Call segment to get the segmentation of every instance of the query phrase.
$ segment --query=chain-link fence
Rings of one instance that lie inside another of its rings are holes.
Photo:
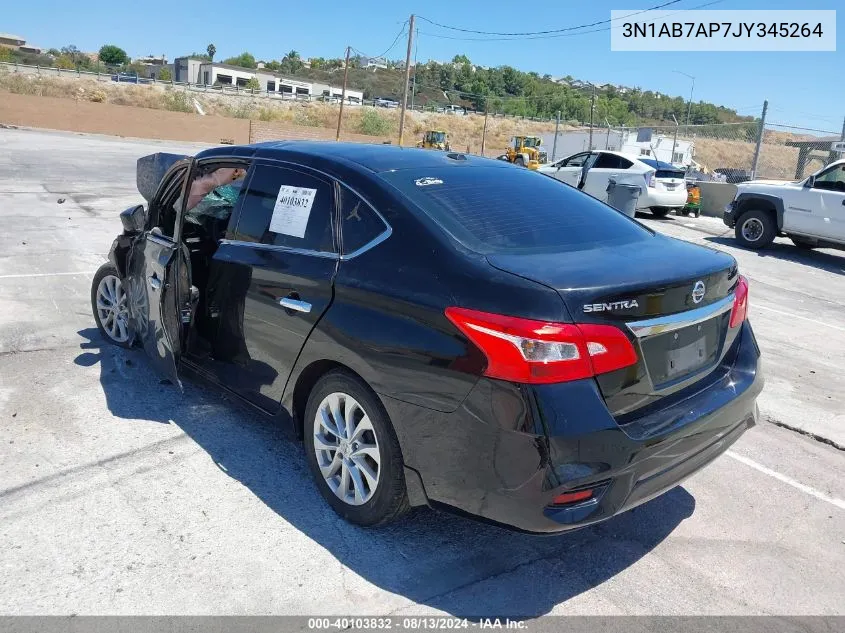
[[[803,128],[787,125],[767,122],[765,126],[756,173],[756,178],[799,180],[811,174],[827,164],[845,155],[833,151],[833,144],[839,141],[845,140],[843,132],[810,128]]]

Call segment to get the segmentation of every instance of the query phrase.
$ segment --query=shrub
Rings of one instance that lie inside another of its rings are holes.
[[[162,96],[162,100],[165,110],[184,112],[194,112],[194,105],[191,97],[187,92],[175,90],[166,90]]]
[[[367,108],[363,113],[359,125],[359,133],[372,136],[387,136],[391,130],[391,122],[374,109]]]
[[[164,67],[159,71],[157,79],[160,81],[167,82],[172,80],[172,74],[169,68]]]

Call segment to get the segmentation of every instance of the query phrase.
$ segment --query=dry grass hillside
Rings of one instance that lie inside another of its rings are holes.
[[[212,91],[187,91],[182,87],[173,87],[165,84],[137,85],[85,79],[11,73],[0,73],[0,92],[66,98],[81,101],[195,113],[197,103],[207,115],[264,121],[276,121],[296,126],[334,130],[337,124],[338,105],[275,100],[260,96],[225,94]],[[461,116],[409,111],[407,117],[404,144],[414,144],[428,128],[449,131],[454,149],[480,154],[485,117],[474,115]],[[754,150],[754,141],[698,138],[695,141],[696,161],[710,169],[725,167],[747,170],[751,168]],[[349,106],[344,109],[342,132],[367,135],[387,141],[397,142],[399,111]],[[785,146],[788,140],[810,140],[814,138],[767,131],[762,150],[759,172],[761,176],[775,178],[793,178],[799,149]],[[541,134],[554,132],[554,123],[491,116],[488,120],[484,154],[491,156],[501,155],[513,134]],[[819,163],[811,162],[806,170],[815,169]]]
[[[283,122],[302,126],[335,129],[337,124],[338,105],[274,100],[259,96],[228,95],[211,92],[196,92],[166,85],[137,85],[93,80],[7,73],[0,75],[0,92],[66,98],[84,101],[195,113],[195,100],[208,116],[219,116]],[[480,152],[484,118],[479,116],[460,116],[430,113],[408,112],[405,144],[415,143],[427,129],[442,129],[450,132],[453,148]],[[373,135],[396,142],[399,117],[398,110],[376,109],[349,106],[344,109],[343,132]],[[502,153],[510,136],[514,134],[536,134],[553,131],[553,124],[490,117],[484,153],[495,155]]]

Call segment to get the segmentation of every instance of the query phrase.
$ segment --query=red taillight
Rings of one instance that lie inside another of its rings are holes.
[[[730,328],[738,327],[747,317],[748,303],[748,283],[746,278],[740,275],[735,290],[735,298],[730,320]]]
[[[570,504],[590,499],[593,495],[593,489],[584,490],[573,492],[569,492],[560,494],[555,497],[552,503],[554,505],[561,505]]]
[[[562,324],[494,314],[456,307],[448,307],[445,314],[487,357],[487,365],[484,374],[490,377],[516,382],[538,384],[561,382],[594,376],[632,365],[637,362],[637,355],[630,341],[621,330],[612,326],[589,324]]]
[[[656,178],[656,171],[652,171],[646,174],[647,186],[651,188],[655,188],[657,183]]]

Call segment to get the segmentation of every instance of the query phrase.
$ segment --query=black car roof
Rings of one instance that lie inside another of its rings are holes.
[[[294,158],[310,158],[309,163],[330,162],[353,163],[360,168],[376,173],[393,170],[468,165],[491,167],[514,167],[507,163],[456,152],[446,152],[404,147],[399,146],[325,141],[271,141],[244,146],[225,146],[206,150],[197,154],[197,158],[209,158],[215,156],[248,156],[284,160]]]

